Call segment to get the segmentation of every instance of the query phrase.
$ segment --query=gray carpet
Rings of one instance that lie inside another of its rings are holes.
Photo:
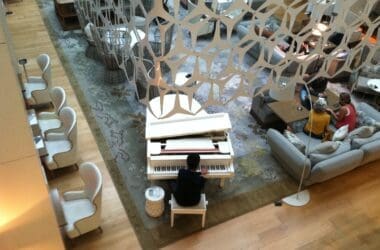
[[[86,41],[80,30],[63,32],[55,15],[53,1],[47,0],[37,0],[50,35],[92,130],[118,191],[124,206],[137,234],[141,244],[145,248],[152,248],[161,247],[201,229],[201,223],[200,218],[191,216],[178,216],[175,228],[171,229],[169,223],[170,218],[167,201],[164,215],[157,219],[151,218],[146,214],[144,208],[145,203],[144,190],[151,185],[146,176],[146,145],[144,137],[145,129],[145,107],[136,101],[134,90],[128,82],[110,85],[104,82],[104,69],[101,62],[90,59],[85,56]],[[291,193],[295,192],[297,184],[285,173],[270,154],[270,150],[265,138],[265,131],[261,129],[249,114],[250,98],[241,97],[223,107],[209,107],[207,112],[218,112],[223,111],[229,113],[233,127],[231,138],[235,152],[235,177],[226,181],[224,189],[218,188],[218,180],[209,180],[206,185],[205,192],[209,201],[206,225],[207,228],[277,200]],[[168,184],[164,181],[154,183],[161,186],[167,191],[165,201],[169,199]],[[260,78],[263,84],[267,76],[265,72],[261,72]],[[203,96],[199,93],[195,98],[202,100]],[[220,68],[225,62],[221,59]]]

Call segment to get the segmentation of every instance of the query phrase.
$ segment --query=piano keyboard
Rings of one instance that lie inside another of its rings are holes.
[[[169,165],[163,166],[162,164],[153,166],[148,165],[147,170],[147,175],[149,180],[155,180],[176,179],[178,175],[178,171],[182,168],[185,168],[185,165]],[[213,165],[201,165],[208,169],[208,173],[203,177],[208,178],[231,178],[234,174],[234,170],[232,162],[230,165],[217,164]],[[200,172],[200,168],[198,168],[196,172]]]
[[[155,170],[152,172],[157,173],[176,173],[176,175],[181,168],[185,168],[185,166],[156,166],[152,169]],[[208,166],[201,166],[208,169],[208,174],[212,174],[214,172],[225,172],[227,171],[227,167],[224,165],[212,165]],[[198,167],[196,171],[199,172],[201,171],[199,167]]]

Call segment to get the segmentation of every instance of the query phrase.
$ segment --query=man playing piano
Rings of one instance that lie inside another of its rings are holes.
[[[176,186],[174,189],[174,196],[178,204],[182,206],[191,206],[196,205],[200,202],[201,192],[204,186],[205,180],[203,175],[207,174],[207,168],[201,168],[201,172],[196,171],[198,167],[200,162],[200,158],[199,154],[193,153],[188,155],[187,160],[187,169],[179,169],[178,176]]]

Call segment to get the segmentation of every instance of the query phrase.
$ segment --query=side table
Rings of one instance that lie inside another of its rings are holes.
[[[164,191],[161,187],[157,186],[153,186],[146,189],[145,194],[146,201],[145,205],[145,209],[147,214],[152,217],[158,217],[162,215],[164,210],[164,199],[165,193]]]
[[[41,131],[39,125],[38,126],[38,121],[36,113],[34,109],[29,109],[28,108],[27,113],[29,124],[31,126],[33,134],[33,136],[36,136],[41,135]]]
[[[77,15],[74,6],[74,0],[54,0],[55,6],[55,10],[57,17],[60,22],[64,31],[69,30],[78,29],[80,28],[78,16]]]
[[[34,139],[35,146],[37,151],[38,151],[40,157],[44,157],[48,155],[46,147],[43,139],[42,136],[35,136]]]

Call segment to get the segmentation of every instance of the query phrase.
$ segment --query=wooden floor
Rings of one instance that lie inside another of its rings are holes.
[[[196,234],[170,245],[165,249],[181,249],[185,248],[200,249],[311,249],[380,249],[380,203],[379,199],[380,191],[380,163],[376,162],[319,185],[313,185],[309,190],[311,194],[311,201],[304,207],[291,207],[287,205],[276,207],[272,204]],[[80,162],[87,161],[93,161],[100,167],[104,177],[104,183],[102,217],[103,234],[92,232],[73,241],[68,247],[73,247],[77,249],[136,249],[140,247],[133,229],[127,218],[87,123],[83,115],[43,23],[37,6],[34,0],[25,0],[19,3],[9,5],[9,9],[15,13],[11,16],[7,16],[14,43],[17,56],[29,59],[28,72],[37,72],[35,63],[33,59],[40,53],[48,53],[52,58],[53,65],[52,72],[54,85],[63,86],[68,94],[69,98],[68,103],[78,112],[78,131]],[[78,187],[81,185],[77,170],[63,171],[58,177],[50,181],[51,188],[57,187],[62,191]]]

